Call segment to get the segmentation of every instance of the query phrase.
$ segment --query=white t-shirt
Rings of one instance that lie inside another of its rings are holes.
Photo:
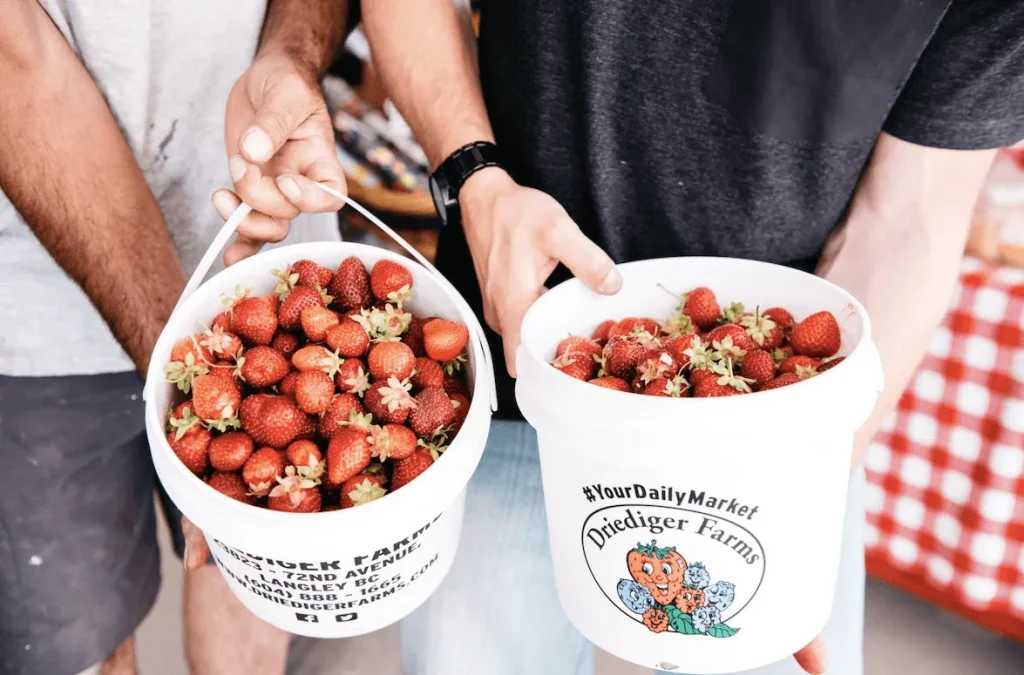
[[[255,55],[267,5],[261,0],[105,0],[101,2],[66,0],[39,0],[85,64],[113,112],[160,207],[185,270],[190,274],[223,223],[210,200],[217,188],[230,187],[224,143],[224,114],[227,94]],[[0,374],[23,376],[73,375],[127,371],[135,368],[85,294],[66,275],[45,250],[0,191],[0,317]],[[304,215],[294,221],[288,242],[338,240],[337,215],[331,214]],[[65,115],[74,115],[74,102],[69,100]]]

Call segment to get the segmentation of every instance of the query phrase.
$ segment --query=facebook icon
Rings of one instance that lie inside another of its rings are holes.
[[[319,623],[318,616],[310,614],[296,613],[295,615],[298,621],[308,623]]]

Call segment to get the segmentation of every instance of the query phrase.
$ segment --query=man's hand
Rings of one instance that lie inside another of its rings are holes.
[[[220,215],[226,219],[242,199],[255,210],[239,228],[237,239],[225,252],[225,263],[230,265],[257,252],[264,243],[281,241],[288,233],[289,221],[301,212],[325,212],[341,209],[341,201],[319,189],[311,182],[321,182],[343,193],[346,189],[344,174],[337,157],[331,120],[315,73],[285,53],[270,52],[257,57],[250,68],[239,78],[228,97],[225,121],[225,142],[229,158],[228,164],[235,191],[219,190],[212,198]]]
[[[471,177],[460,192],[460,202],[463,224],[483,297],[485,321],[503,337],[507,369],[515,377],[515,357],[522,320],[530,305],[545,291],[544,283],[560,261],[588,287],[600,293],[615,294],[622,285],[621,277],[610,257],[584,235],[558,202],[545,193],[518,185],[502,169],[483,169]]]

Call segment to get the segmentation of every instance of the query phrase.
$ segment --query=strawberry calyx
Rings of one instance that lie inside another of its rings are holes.
[[[371,413],[360,414],[357,410],[350,411],[348,420],[341,422],[341,426],[346,426],[368,432],[371,432],[373,427],[373,419]]]
[[[812,365],[796,365],[794,369],[795,374],[802,380],[805,380],[818,375],[818,371],[816,367]]]
[[[455,372],[460,371],[463,363],[465,363],[467,359],[465,354],[460,354],[453,359],[442,364],[445,374],[451,375]]]
[[[309,455],[308,465],[302,466],[296,466],[295,469],[300,477],[314,481],[319,485],[320,479],[326,467],[326,462],[322,460],[318,462],[313,455]]]
[[[738,323],[736,322],[746,312],[743,303],[734,302],[724,309],[720,324]]]
[[[744,316],[740,321],[740,325],[745,328],[748,335],[760,346],[764,345],[770,334],[777,326],[776,322],[771,319],[761,315],[759,306],[757,306],[753,314]]]
[[[772,356],[777,366],[791,356],[793,354],[787,352],[780,348],[777,348],[772,351]]]
[[[397,304],[401,308],[403,302],[409,300],[412,296],[412,292],[409,285],[405,284],[397,290],[387,294],[387,301]]]
[[[606,359],[602,356],[594,354],[593,357],[594,361],[599,365],[599,369],[596,377],[600,378],[606,376],[606,369],[605,371]]]
[[[691,346],[682,353],[689,358],[688,367],[692,370],[707,369],[713,366],[716,360],[714,357],[714,352],[708,352],[707,345],[699,336],[694,336],[691,341]]]
[[[266,497],[272,486],[272,481],[265,481],[260,483],[249,483],[248,487],[250,491],[246,494],[249,496],[258,497]]]
[[[412,314],[403,310],[400,303],[396,306],[388,302],[383,310],[379,308],[365,309],[361,310],[359,314],[351,317],[365,329],[372,342],[395,342],[400,340],[402,335],[406,334],[412,319]]]
[[[362,366],[359,366],[355,375],[342,381],[347,388],[349,392],[361,398],[370,387],[370,382],[368,374],[363,370]]]
[[[221,304],[226,307],[229,311],[233,311],[235,304],[239,301],[248,297],[252,290],[252,288],[243,288],[239,285],[236,285],[235,290],[235,294],[233,297],[227,296],[222,297]]]
[[[174,361],[165,365],[166,381],[176,385],[179,390],[186,394],[190,392],[196,376],[208,374],[209,370],[205,365],[197,364],[195,358],[194,354],[190,352],[185,356],[184,361]],[[197,342],[197,352],[199,350]]]
[[[203,420],[202,423],[205,428],[212,431],[218,431],[223,433],[229,430],[236,430],[241,428],[241,423],[237,415],[234,415],[217,420]]]
[[[270,491],[269,496],[272,497],[288,496],[290,501],[293,506],[299,506],[303,498],[302,490],[314,489],[320,482],[298,474],[295,466],[288,466],[285,470],[285,477],[278,476],[276,477],[278,484]]]
[[[690,317],[677,309],[670,316],[664,327],[664,331],[668,337],[673,338],[695,333],[696,327]]]
[[[685,393],[689,388],[689,384],[683,376],[677,375],[667,381],[664,391],[667,396],[672,397],[683,397]]]
[[[300,276],[298,273],[293,273],[291,265],[285,265],[281,268],[275,268],[271,270],[272,275],[279,280],[273,291],[282,300],[298,283]]]
[[[386,490],[380,485],[368,478],[365,478],[355,485],[353,490],[347,493],[348,498],[352,501],[354,505],[361,505],[378,499],[386,494]]]
[[[174,417],[172,410],[168,420],[169,431],[175,431],[175,440],[180,440],[185,433],[190,429],[202,423],[199,417],[194,415],[189,407],[183,408],[182,417],[178,418]]]
[[[748,393],[752,391],[750,386],[756,380],[735,375],[733,371],[733,360],[727,359],[722,367],[725,371],[717,381],[718,385],[732,387],[738,391]]]
[[[727,360],[739,362],[747,352],[734,344],[731,336],[728,335],[720,340],[716,340],[712,342],[713,349],[712,358],[717,361]]]
[[[448,449],[447,439],[447,435],[444,433],[439,434],[440,429],[435,431],[435,435],[428,441],[421,438],[417,440],[417,445],[428,450],[435,461]]]
[[[388,410],[393,412],[401,408],[405,408],[412,409],[417,407],[417,403],[410,393],[411,385],[409,378],[400,381],[397,377],[393,376],[388,378],[385,386],[378,389],[381,396],[381,403],[387,406]]]

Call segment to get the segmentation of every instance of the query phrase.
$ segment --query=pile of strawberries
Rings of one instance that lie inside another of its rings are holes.
[[[827,311],[815,312],[798,323],[787,309],[776,307],[750,312],[739,302],[722,309],[712,289],[701,286],[683,295],[678,306],[664,323],[651,318],[628,318],[603,321],[589,338],[570,335],[559,343],[552,365],[567,375],[605,388],[654,396],[685,397],[719,397],[745,394],[779,388],[810,378],[839,364],[844,357],[835,357],[841,346],[841,332],[834,315]]]
[[[439,318],[418,318],[402,306],[411,296],[413,277],[405,266],[383,258],[368,271],[357,257],[349,257],[334,271],[304,259],[273,273],[280,280],[272,294],[255,296],[239,288],[210,326],[174,345],[166,377],[189,397],[168,414],[168,443],[185,466],[219,492],[245,503],[287,512],[315,512],[342,509],[372,501],[409,483],[432,465],[457,434],[470,409],[470,395],[463,376],[468,330],[465,325]]]

